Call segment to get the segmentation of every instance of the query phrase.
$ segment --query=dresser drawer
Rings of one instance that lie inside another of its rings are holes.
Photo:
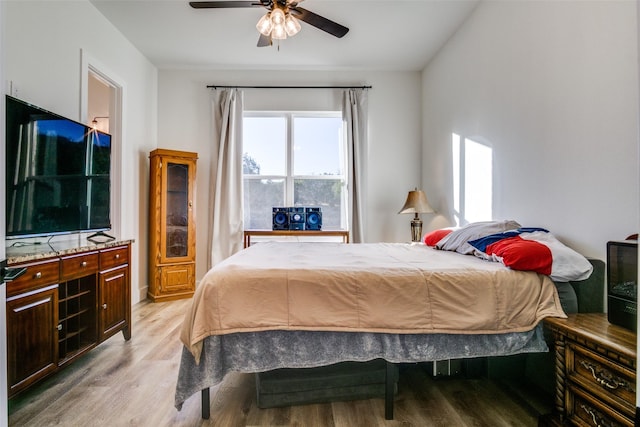
[[[57,284],[59,281],[59,260],[57,258],[48,260],[30,263],[11,265],[12,268],[27,268],[26,272],[14,280],[7,283],[7,297],[14,296],[24,292],[36,289],[51,284]]]
[[[631,417],[635,412],[636,387],[635,382],[635,371],[606,358],[599,354],[574,343],[569,343],[567,347],[567,374],[568,378],[603,401]]]
[[[99,263],[98,252],[91,252],[77,255],[68,256],[61,259],[61,280],[69,280],[97,273]]]
[[[129,263],[129,246],[121,246],[100,251],[100,269],[104,271],[118,266],[125,265]]]
[[[634,427],[634,423],[633,419],[603,404],[602,401],[594,397],[580,388],[570,384],[567,391],[566,400],[567,418],[575,425],[581,426],[624,427]]]

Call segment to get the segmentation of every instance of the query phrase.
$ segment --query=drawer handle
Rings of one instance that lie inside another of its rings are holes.
[[[116,261],[117,260],[120,258],[120,254],[116,254],[115,257]]]
[[[37,279],[43,278],[42,277],[42,273],[39,271],[35,273],[34,277]]]
[[[63,327],[62,324],[58,324],[57,329],[58,331],[62,331]]]
[[[81,268],[82,266],[83,268],[87,266],[87,262],[85,261],[84,260],[81,264]]]
[[[615,390],[621,387],[626,387],[627,385],[626,381],[617,379],[615,379],[613,375],[605,370],[601,370],[598,372],[596,372],[596,366],[585,361],[581,360],[580,362],[582,366],[588,370],[591,374],[593,378],[598,384],[611,390]]]
[[[593,424],[596,427],[607,427],[611,425],[607,423],[605,424],[606,420],[603,418],[601,414],[597,413],[592,409],[583,404],[581,404],[581,409],[582,409],[592,418]]]
[[[102,307],[105,311],[107,309],[107,305],[105,302],[102,306]]]

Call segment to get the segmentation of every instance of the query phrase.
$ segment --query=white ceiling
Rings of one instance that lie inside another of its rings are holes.
[[[471,13],[478,0],[306,0],[299,5],[303,8],[337,22],[349,28],[349,33],[339,39],[303,22],[300,33],[271,47],[257,48],[258,35],[255,25],[265,11],[262,7],[194,10],[186,0],[90,0],[100,12],[158,68],[243,69],[293,69],[338,70],[343,69],[422,70],[430,59]]]

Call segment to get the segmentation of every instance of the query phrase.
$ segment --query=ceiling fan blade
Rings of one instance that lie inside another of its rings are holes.
[[[265,36],[262,34],[261,33],[258,41],[257,46],[258,47],[267,47],[272,45],[272,38],[269,36]]]
[[[339,38],[343,37],[349,30],[348,28],[328,19],[300,7],[290,7],[289,9],[295,17],[313,26]]]
[[[262,6],[264,5],[259,1],[193,1],[188,4],[193,8],[197,9],[220,8],[240,8]]]

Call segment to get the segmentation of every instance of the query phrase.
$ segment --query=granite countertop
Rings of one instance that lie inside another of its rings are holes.
[[[96,243],[89,241],[84,237],[68,240],[54,240],[52,239],[48,241],[40,239],[25,241],[18,240],[14,242],[7,241],[6,254],[8,264],[14,264],[34,261],[47,258],[63,256],[87,251],[105,249],[132,243],[133,239],[116,239],[111,241]]]

